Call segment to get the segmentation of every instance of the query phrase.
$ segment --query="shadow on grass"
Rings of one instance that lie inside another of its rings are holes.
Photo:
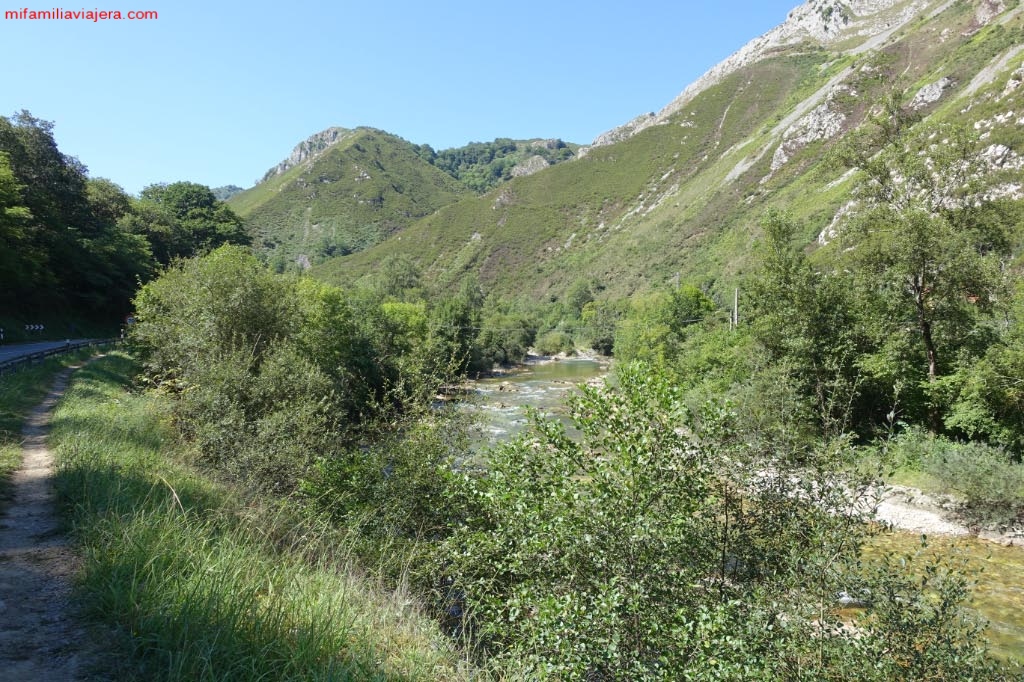
[[[141,466],[119,466],[83,457],[61,472],[58,483],[73,519],[75,536],[84,549],[85,563],[77,592],[87,616],[117,627],[123,636],[119,644],[152,678],[191,680],[370,680],[433,679],[433,675],[394,669],[366,632],[354,624],[361,618],[344,599],[351,587],[338,575],[320,573],[295,557],[273,551],[228,509],[218,507],[213,493],[177,480],[174,487]]]

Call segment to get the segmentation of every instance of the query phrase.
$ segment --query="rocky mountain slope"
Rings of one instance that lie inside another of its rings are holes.
[[[747,265],[761,215],[771,206],[784,207],[804,222],[808,245],[833,228],[837,215],[847,209],[855,178],[829,159],[829,149],[864,123],[880,100],[899,89],[905,109],[933,121],[958,121],[982,135],[1003,196],[1020,196],[1019,162],[1024,151],[1024,93],[1019,86],[1024,66],[1024,18],[1016,0],[811,0],[793,10],[784,24],[748,44],[687,88],[659,113],[641,117],[600,137],[576,159],[506,183],[479,197],[447,206],[372,249],[317,268],[319,276],[342,281],[366,272],[385,255],[408,254],[433,278],[445,283],[475,272],[490,291],[556,299],[581,278],[616,296],[659,286],[679,276],[722,291]]]

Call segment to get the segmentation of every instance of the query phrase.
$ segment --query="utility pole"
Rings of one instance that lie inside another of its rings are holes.
[[[734,289],[734,303],[731,320],[731,329],[734,330],[738,327],[739,316],[738,313],[738,287]]]

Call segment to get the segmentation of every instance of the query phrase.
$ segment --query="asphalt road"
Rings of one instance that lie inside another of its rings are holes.
[[[35,353],[56,348],[60,348],[66,345],[66,341],[48,341],[43,342],[8,344],[0,345],[0,363]],[[87,342],[90,339],[70,339],[71,343]]]

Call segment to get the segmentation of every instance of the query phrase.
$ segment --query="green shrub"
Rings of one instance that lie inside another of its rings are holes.
[[[980,526],[1000,526],[1019,520],[1024,512],[1024,465],[1012,462],[1010,454],[1000,449],[978,443],[952,443],[936,439],[941,445],[930,452],[924,467],[925,471],[942,482],[946,489],[964,500],[963,510],[971,523]]]
[[[911,429],[895,438],[888,446],[890,462],[896,468],[925,474],[932,479],[942,492],[953,495],[963,501],[961,511],[970,523],[983,527],[1003,526],[1021,518],[1024,508],[1024,465],[1014,461],[1013,455],[1001,448],[976,442],[957,442],[916,429]]]
[[[560,353],[572,353],[575,349],[572,336],[566,332],[559,330],[552,330],[540,336],[537,340],[535,346],[536,351],[542,355],[556,355]]]

